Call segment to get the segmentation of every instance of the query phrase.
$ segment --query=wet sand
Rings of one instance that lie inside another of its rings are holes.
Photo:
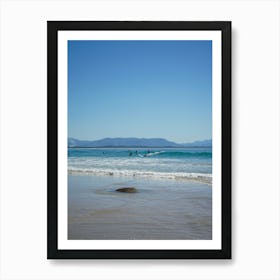
[[[191,240],[197,239],[206,240],[212,239],[212,186],[208,184],[183,180],[170,180],[118,177],[110,176],[68,175],[68,239],[75,240],[172,240],[180,239]],[[133,187],[137,189],[137,193],[131,193],[115,192],[117,188]]]

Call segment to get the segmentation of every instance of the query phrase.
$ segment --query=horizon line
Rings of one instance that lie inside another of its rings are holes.
[[[82,139],[69,136],[68,135],[68,139],[70,138],[75,140],[84,141],[97,141],[107,139],[143,139],[147,140],[156,139],[167,140],[165,141],[173,142],[177,144],[181,144],[197,142],[208,141],[212,141],[212,138],[205,139],[205,138],[201,140],[192,140],[181,142],[180,143],[174,140],[170,140],[162,137],[154,137],[150,138],[140,137],[106,137],[95,139],[89,139],[91,140],[86,139]]]

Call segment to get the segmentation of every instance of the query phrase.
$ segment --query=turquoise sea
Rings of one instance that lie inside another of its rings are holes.
[[[146,177],[172,179],[199,180],[207,183],[211,183],[212,177],[212,148],[185,148],[181,149],[175,148],[68,148],[68,172],[71,174],[84,174],[117,176],[136,177]]]

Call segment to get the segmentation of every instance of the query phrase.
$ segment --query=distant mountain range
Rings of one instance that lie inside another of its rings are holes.
[[[106,138],[98,140],[91,141],[85,140],[80,140],[73,138],[68,138],[68,147],[155,147],[193,147],[207,147],[212,146],[212,140],[195,141],[195,142],[180,144],[161,138]]]

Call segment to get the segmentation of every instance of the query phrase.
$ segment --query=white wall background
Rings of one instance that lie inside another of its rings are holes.
[[[1,142],[0,237],[0,279],[163,279],[280,279],[279,183],[279,124],[279,94],[280,62],[279,58],[280,2],[276,0],[212,1],[122,1],[13,1],[1,0],[0,5],[0,49],[1,79],[0,84]],[[233,25],[233,96],[232,100],[233,114],[233,170],[232,194],[233,204],[233,260],[160,260],[128,261],[68,260],[52,261],[46,259],[46,193],[47,185],[46,162],[46,102],[47,98],[46,77],[46,20],[231,20]]]

